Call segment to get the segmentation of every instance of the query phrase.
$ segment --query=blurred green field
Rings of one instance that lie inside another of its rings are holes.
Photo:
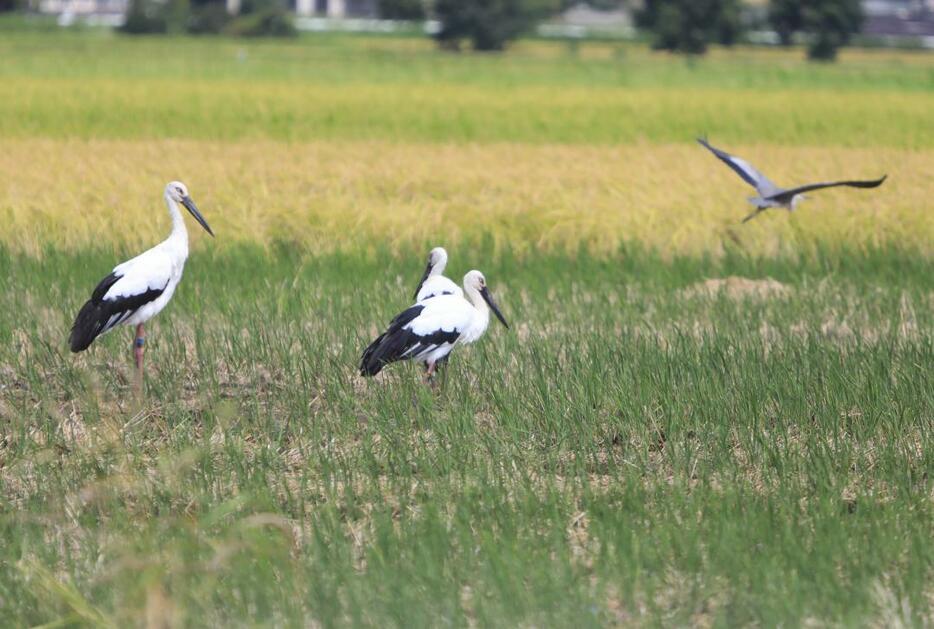
[[[33,79],[5,78],[0,93],[0,133],[7,137],[102,138],[133,139],[189,138],[213,140],[266,139],[305,141],[314,139],[379,140],[414,142],[496,142],[600,144],[686,141],[704,132],[729,142],[765,142],[778,144],[855,147],[877,146],[920,149],[934,147],[934,124],[929,113],[934,107],[934,94],[892,91],[871,94],[779,89],[740,91],[730,89],[662,87],[629,88],[525,85],[514,87],[460,86],[417,84],[364,85],[266,84],[243,80],[226,82],[114,79]]]
[[[113,36],[65,36],[50,47],[48,35],[6,36],[0,44],[0,131],[3,137],[159,139],[167,138],[312,140],[327,139],[451,142],[493,142],[613,144],[621,142],[686,142],[702,132],[727,142],[922,148],[934,147],[934,68],[929,55],[885,52],[852,54],[853,59],[831,66],[803,63],[799,52],[745,51],[715,54],[708,60],[689,62],[631,45],[581,44],[573,56],[561,44],[524,44],[504,59],[486,56],[438,54],[422,39],[323,37],[291,43],[250,43],[193,39],[133,41]]]
[[[282,43],[202,39],[126,39],[103,33],[3,33],[0,42],[0,541],[0,623],[15,626],[726,626],[761,625],[921,626],[934,624],[934,176],[934,57],[915,53],[846,51],[837,65],[806,64],[800,51],[720,50],[691,63],[628,44],[523,42],[504,56],[441,54],[420,38],[320,36]],[[164,237],[169,225],[159,195],[166,180],[183,179],[218,235],[214,240],[193,228],[192,257],[171,306],[149,325],[147,398],[133,399],[129,330],[105,335],[88,353],[72,356],[65,343],[71,319],[97,281],[119,261]],[[356,376],[358,354],[410,297],[429,246],[448,246],[453,278],[481,268],[511,324],[456,352],[437,394],[422,386],[417,368],[398,364],[370,382]],[[741,227],[748,188],[693,141],[700,133],[746,157],[779,182],[890,174],[883,188],[817,193],[795,213],[771,212]]]

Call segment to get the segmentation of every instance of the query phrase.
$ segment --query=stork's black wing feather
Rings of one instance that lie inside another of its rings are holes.
[[[449,331],[437,330],[425,335],[420,335],[407,327],[425,308],[425,304],[418,304],[409,308],[394,319],[387,330],[368,346],[361,357],[360,371],[361,375],[368,376],[376,375],[387,364],[398,361],[413,359],[446,343],[454,345],[461,333],[456,330]]]
[[[424,305],[414,305],[396,316],[391,322],[387,330],[376,338],[365,350],[362,356],[360,366],[360,374],[366,376],[372,376],[378,374],[382,367],[389,363],[400,359],[412,334],[411,330],[405,330],[404,327],[419,315],[425,307]]]
[[[94,290],[91,297],[91,301],[99,302],[103,300],[104,296],[110,289],[122,276],[112,272],[101,281]]]
[[[79,352],[87,349],[98,336],[118,325],[127,319],[142,306],[158,298],[164,291],[167,285],[160,289],[149,289],[141,294],[124,296],[120,296],[114,299],[103,299],[110,289],[122,276],[111,273],[100,282],[93,292],[91,298],[81,308],[71,329],[70,340],[70,348],[72,352]]]
[[[441,330],[437,330],[427,335],[419,335],[412,332],[407,344],[400,359],[404,360],[418,358],[423,354],[431,351],[445,344],[454,344],[460,336],[460,332],[456,330],[449,331]]]

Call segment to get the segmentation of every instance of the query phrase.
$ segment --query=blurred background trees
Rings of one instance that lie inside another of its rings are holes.
[[[636,26],[650,33],[653,48],[688,54],[703,54],[711,43],[730,45],[739,40],[745,27],[743,20],[743,7],[739,0],[643,0],[641,9],[635,12]],[[790,45],[798,33],[803,34],[807,42],[809,58],[816,60],[834,60],[839,48],[849,43],[852,35],[859,32],[863,19],[862,0],[769,0],[767,23],[776,33],[781,44]]]
[[[436,37],[443,48],[458,49],[462,41],[469,40],[475,50],[488,51],[496,51],[504,49],[507,43],[530,30],[540,21],[557,13],[561,6],[560,0],[435,0],[434,13],[441,25]]]
[[[163,6],[149,0],[130,0],[124,24],[117,30],[129,34],[167,33],[167,22]]]
[[[790,46],[793,42],[793,35],[802,29],[803,25],[801,0],[770,0],[768,8],[768,21],[779,38],[781,45]]]
[[[225,4],[216,0],[130,0],[125,22],[118,30],[128,34],[138,34],[183,33],[200,35],[205,34],[223,34],[235,36],[271,36],[276,37],[293,36],[297,34],[291,14],[282,0],[243,0],[237,15],[229,13]]]
[[[637,26],[652,33],[652,48],[691,54],[703,54],[711,43],[730,45],[736,42],[741,32],[740,7],[738,0],[645,0],[642,9],[637,11],[635,15]]]
[[[577,39],[573,24],[561,23],[569,14],[584,15],[593,22],[602,16],[623,16],[628,29],[634,23],[655,49],[700,56],[713,44],[728,45],[744,41],[770,42],[770,30],[783,46],[805,42],[809,59],[831,61],[862,27],[867,0],[649,0],[128,0],[124,23],[119,29],[124,33],[223,34],[238,36],[295,36],[294,14],[297,10],[303,17],[344,16],[345,7],[353,7],[358,17],[409,21],[408,32],[417,33],[421,21],[443,49],[459,50],[466,46],[479,51],[501,51],[519,36],[534,35],[541,22],[550,22],[546,36],[568,37],[572,48]],[[0,12],[35,9],[39,0],[0,0]],[[332,2],[336,2],[337,11],[331,14]],[[918,21],[926,15],[922,9]]]
[[[401,20],[423,20],[427,18],[426,5],[422,0],[380,0],[378,3],[378,10],[380,18],[384,19]]]
[[[783,45],[791,45],[795,33],[806,33],[808,40],[808,57],[817,60],[835,60],[838,49],[849,42],[853,34],[859,31],[864,17],[861,0],[771,0],[769,6],[769,22],[778,35]]]

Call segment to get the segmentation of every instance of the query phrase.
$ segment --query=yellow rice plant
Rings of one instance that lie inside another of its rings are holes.
[[[866,248],[888,246],[934,255],[934,150],[793,147],[762,144],[732,145],[725,147],[751,161],[780,185],[842,178],[872,178],[888,173],[891,178],[876,190],[837,189],[815,193],[793,214],[776,209],[743,226],[738,222],[751,209],[745,200],[752,192],[737,176],[698,145],[637,144],[615,147],[561,145],[396,143],[374,141],[294,143],[268,142],[30,140],[4,141],[0,167],[0,243],[9,250],[39,255],[46,246],[74,250],[94,245],[136,249],[158,242],[170,228],[161,196],[165,182],[183,179],[218,235],[214,248],[245,241],[265,245],[284,240],[314,252],[380,247],[401,250],[431,242],[452,245],[486,236],[515,251],[588,249],[597,254],[610,254],[624,244],[637,244],[669,255],[720,255],[728,245],[765,256],[806,253],[817,247]],[[204,235],[195,229],[192,245],[203,246]]]

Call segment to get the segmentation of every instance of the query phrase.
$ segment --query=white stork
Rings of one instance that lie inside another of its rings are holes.
[[[440,295],[455,295],[463,298],[463,289],[451,280],[443,275],[449,256],[443,247],[435,247],[429,254],[426,268],[417,288],[414,297],[416,302],[421,302]]]
[[[398,361],[413,360],[426,364],[426,378],[430,383],[438,364],[446,359],[456,345],[473,343],[482,336],[488,327],[491,309],[504,326],[508,325],[487,287],[485,277],[480,271],[472,270],[464,276],[463,289],[467,299],[459,295],[440,295],[423,302],[418,302],[394,318],[385,332],[369,345],[363,353],[360,365],[360,373],[364,376],[375,376],[387,364]]]
[[[710,151],[739,175],[743,180],[756,189],[757,196],[748,198],[750,202],[757,208],[744,218],[742,222],[747,222],[766,209],[771,208],[783,207],[790,211],[795,209],[800,201],[806,198],[803,193],[821,189],[842,186],[861,188],[874,188],[879,186],[887,179],[886,175],[876,180],[855,180],[808,184],[789,189],[781,188],[772,182],[745,160],[725,152],[712,146],[703,138],[699,138],[698,142]]]
[[[173,224],[171,233],[166,240],[138,256],[115,267],[111,273],[100,282],[79,312],[71,329],[70,346],[72,353],[86,350],[97,337],[120,325],[137,325],[133,345],[137,368],[142,382],[144,345],[143,324],[161,311],[170,300],[180,280],[189,251],[187,230],[178,204],[183,205],[213,238],[213,231],[195,206],[184,183],[173,181],[166,186],[164,196]]]

